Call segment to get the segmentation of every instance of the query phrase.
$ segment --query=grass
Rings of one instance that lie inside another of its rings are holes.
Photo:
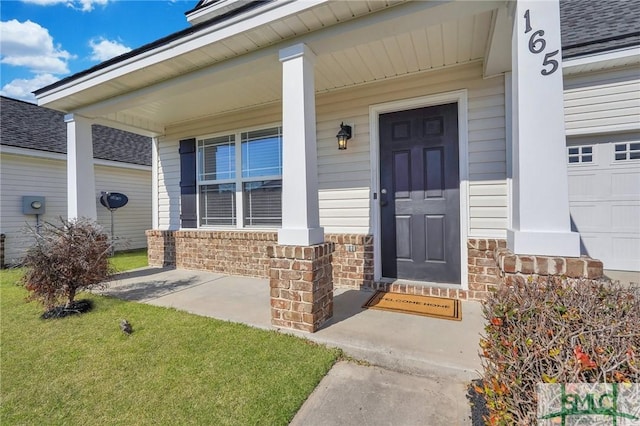
[[[79,297],[93,299],[94,310],[84,315],[52,320],[41,320],[42,307],[34,302],[25,304],[26,290],[15,285],[21,274],[20,270],[0,271],[0,328],[1,334],[0,363],[1,424],[134,424],[139,425],[214,424],[218,425],[247,424],[283,425],[288,423],[308,396],[340,355],[339,351],[325,348],[295,337],[193,315],[171,309],[123,301],[103,296],[83,294]],[[126,336],[119,330],[119,320],[127,318],[135,329],[132,335]]]
[[[147,255],[147,249],[141,249],[139,250],[130,251],[124,252],[118,252],[111,258],[111,262],[117,271],[123,271],[140,268],[148,266]]]

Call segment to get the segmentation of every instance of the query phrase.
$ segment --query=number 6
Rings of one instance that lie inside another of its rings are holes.
[[[541,37],[545,34],[544,30],[536,30],[531,36],[529,40],[529,48],[530,52],[536,54],[541,53],[545,49],[546,45],[546,40]],[[536,39],[536,36],[540,36],[540,38]],[[538,47],[535,46],[538,45]]]
[[[553,59],[549,59],[551,58],[559,53],[559,49],[554,51],[546,54],[542,63],[543,67],[546,67],[547,65],[551,65],[552,69],[548,71],[545,69],[541,69],[541,74],[545,76],[553,73],[558,69],[559,65],[558,61]]]

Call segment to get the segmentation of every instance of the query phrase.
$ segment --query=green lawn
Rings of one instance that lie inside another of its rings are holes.
[[[139,250],[117,253],[111,258],[111,262],[117,271],[123,271],[140,268],[148,266],[147,253],[147,249],[141,249]]]
[[[40,320],[41,306],[34,302],[25,303],[26,292],[15,284],[21,271],[0,271],[0,308],[1,334],[0,363],[1,425],[25,424],[121,424],[214,425],[237,424],[283,425],[288,423],[304,401],[340,355],[339,350],[331,350],[294,337],[192,315],[174,310],[118,300],[102,296],[83,294],[78,297],[94,300],[94,310],[84,315],[52,320]],[[132,335],[126,336],[119,330],[119,320],[127,318],[135,329]]]

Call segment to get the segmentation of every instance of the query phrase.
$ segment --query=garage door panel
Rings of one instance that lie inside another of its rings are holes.
[[[612,173],[611,178],[611,192],[612,196],[620,196],[637,198],[640,190],[640,172],[635,172],[628,170],[622,173],[618,172]],[[639,163],[638,167],[640,167]]]
[[[574,139],[568,142],[568,166],[570,209],[573,229],[580,233],[581,253],[603,261],[605,269],[640,271],[640,161],[632,159],[629,153],[625,159],[615,159],[627,137],[630,141],[637,140],[637,134],[609,136],[587,137],[582,140]],[[632,146],[628,144],[622,147],[630,152]],[[585,160],[585,153],[593,153],[592,157]],[[616,143],[620,148],[615,151]]]
[[[611,205],[611,213],[612,231],[617,232],[627,232],[635,234],[640,234],[640,226],[639,222],[640,214],[640,205]]]
[[[640,238],[618,237],[612,237],[612,260],[609,262],[614,266],[608,269],[625,269],[630,267],[633,270],[640,270]]]
[[[581,204],[577,205],[572,205],[570,213],[573,224],[576,231],[581,233],[590,232],[597,232],[602,229],[611,225],[611,221],[608,206],[596,203]]]
[[[593,191],[596,179],[596,172],[584,173],[579,174],[573,174],[569,176],[570,201],[576,200],[574,201],[589,199],[593,199],[597,198]]]
[[[581,247],[581,254],[589,256],[596,259],[601,259],[606,256],[611,252],[611,239],[609,235],[599,235],[584,233],[580,233]]]

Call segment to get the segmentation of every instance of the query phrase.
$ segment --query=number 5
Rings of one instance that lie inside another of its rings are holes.
[[[543,67],[545,67],[549,65],[551,65],[551,69],[550,70],[544,69],[541,70],[541,74],[545,76],[548,75],[552,74],[558,69],[559,65],[558,61],[553,59],[549,59],[551,58],[559,53],[559,49],[554,51],[546,54],[542,63]]]

